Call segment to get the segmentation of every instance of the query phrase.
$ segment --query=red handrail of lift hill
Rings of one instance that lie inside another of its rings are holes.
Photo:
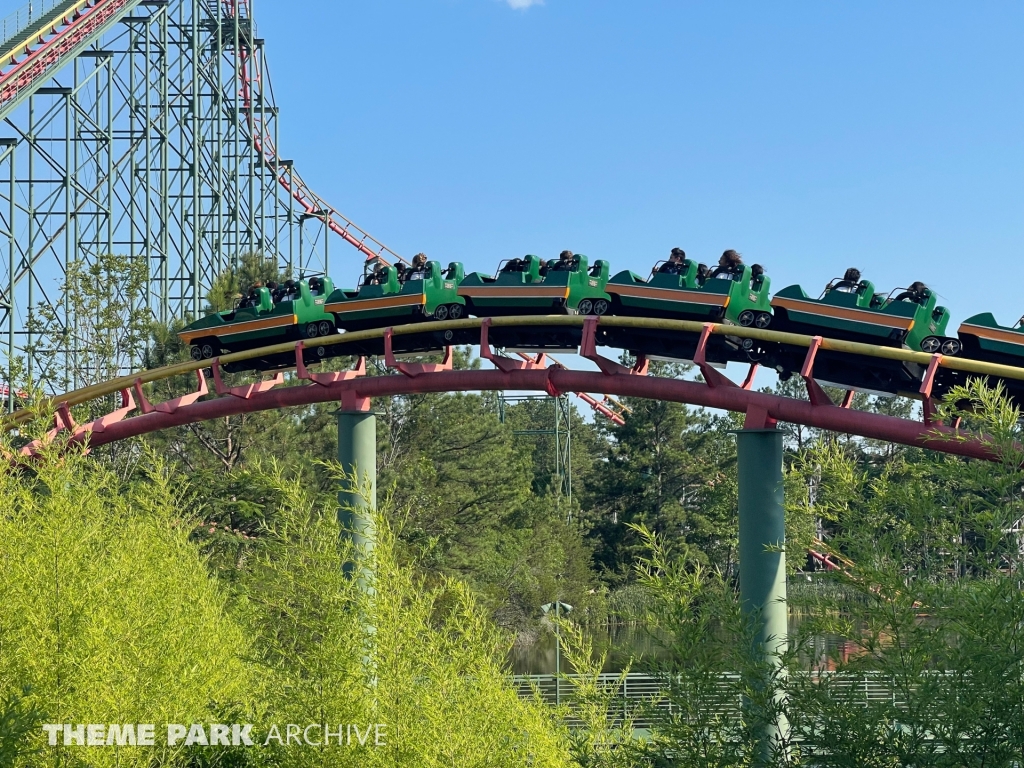
[[[254,61],[246,45],[240,45],[238,53],[239,92],[254,148],[273,171],[278,184],[302,207],[306,214],[321,217],[328,228],[366,256],[367,262],[378,258],[385,264],[389,263],[384,254],[388,254],[398,261],[405,261],[402,257],[323,201],[302,179],[293,169],[291,174],[282,173],[278,163],[277,150],[270,135],[264,132],[263,124],[257,128],[252,101],[254,79],[262,87],[258,65],[254,67],[255,79],[250,71]],[[222,7],[227,18],[249,16],[247,0],[224,0]],[[354,236],[349,229],[355,229],[361,234],[361,238]],[[376,251],[367,245],[367,240],[377,246]],[[334,217],[342,219],[346,225],[339,224]]]
[[[54,34],[0,76],[0,107],[13,99],[23,90],[42,77],[77,45],[94,33],[101,27],[130,5],[129,0],[101,0],[84,11],[77,18],[73,18],[68,25]]]

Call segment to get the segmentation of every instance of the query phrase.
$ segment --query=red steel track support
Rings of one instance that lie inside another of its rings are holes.
[[[298,379],[307,380],[322,386],[327,386],[341,381],[345,381],[365,375],[366,371],[366,364],[365,357],[359,357],[355,369],[347,371],[323,373],[309,372],[304,362],[302,353],[304,348],[303,342],[299,341],[296,345],[296,370]]]
[[[744,390],[751,390],[759,366],[755,363],[751,364],[742,386],[737,384],[706,362],[706,349],[708,341],[714,328],[714,323],[705,323],[698,342],[693,361],[700,371],[707,385],[712,388],[723,387],[738,387]]]
[[[414,378],[426,373],[434,373],[451,370],[452,364],[452,350],[450,346],[445,348],[443,361],[439,364],[435,363],[408,363],[398,361],[392,351],[392,339],[393,333],[392,328],[386,328],[384,332],[384,348],[385,366],[394,368],[407,377]]]
[[[279,372],[271,380],[263,380],[238,387],[230,388],[223,384],[221,372],[220,357],[213,359],[211,366],[215,385],[215,390],[218,396],[231,396],[249,399],[254,395],[267,391],[284,382],[283,373]]]
[[[506,372],[514,370],[525,370],[542,369],[547,367],[547,356],[541,352],[536,358],[531,358],[525,355],[520,356],[524,359],[518,360],[494,354],[489,342],[489,329],[491,325],[491,318],[487,317],[481,323],[480,354],[481,359],[488,360],[499,370]]]
[[[834,406],[834,403],[813,377],[813,368],[816,356],[822,342],[822,337],[815,335],[807,352],[800,374],[804,381],[810,402],[816,406]]]
[[[198,389],[194,392],[153,406],[145,396],[142,390],[141,380],[137,379],[133,385],[134,390],[143,414],[148,414],[157,411],[171,415],[181,408],[192,405],[200,398],[208,394],[208,386],[202,369],[196,369],[198,384]]]
[[[983,441],[968,438],[945,426],[832,406],[817,406],[810,402],[731,386],[712,386],[699,382],[634,375],[616,375],[551,367],[544,369],[435,371],[417,375],[355,376],[313,386],[305,384],[275,388],[244,398],[230,396],[198,401],[198,393],[154,406],[143,407],[143,414],[106,425],[102,432],[94,431],[88,438],[90,445],[97,446],[180,425],[249,412],[345,400],[355,402],[394,395],[470,391],[519,390],[573,392],[600,392],[619,397],[647,398],[746,413],[748,420],[776,420],[985,460],[998,460],[997,448]],[[75,434],[71,442],[82,443],[87,436]]]
[[[922,383],[919,391],[923,398],[923,407],[922,405],[923,418],[926,424],[930,424],[935,420],[936,404],[932,395],[932,390],[934,383],[935,376],[942,358],[940,353],[934,354],[922,379]]]
[[[647,359],[642,355],[637,358],[636,362],[632,368],[628,368],[597,353],[596,348],[596,331],[599,320],[597,316],[587,316],[584,321],[580,351],[581,356],[597,364],[600,370],[607,375],[646,375],[649,367]]]

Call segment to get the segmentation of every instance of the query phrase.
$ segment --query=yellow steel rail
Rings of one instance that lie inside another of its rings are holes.
[[[12,61],[39,44],[39,37],[46,36],[46,30],[62,26],[66,20],[71,18],[82,9],[89,5],[89,0],[81,0],[72,6],[64,8],[49,17],[43,17],[32,23],[39,34],[33,34],[2,55],[0,55],[0,68],[6,67]]]
[[[62,404],[74,406],[130,388],[137,382],[144,384],[190,373],[210,366],[211,360],[190,361],[137,372],[49,398],[50,408]],[[935,357],[929,353],[823,338],[819,349],[884,359],[928,365]],[[706,324],[694,321],[607,316],[600,318],[599,327],[615,327],[700,333]],[[808,348],[815,337],[732,325],[713,324],[712,334],[752,339]],[[940,367],[967,373],[1019,380],[1024,380],[1024,368],[943,356],[939,363]],[[582,316],[517,316],[491,318],[490,328],[545,326],[582,327],[586,318]],[[451,330],[479,329],[483,321],[480,317],[457,320],[423,322],[391,327],[394,336]],[[220,363],[227,364],[272,355],[293,352],[296,342],[290,341],[261,348],[219,356]],[[339,334],[308,340],[311,346],[329,346],[384,337],[385,328]],[[8,428],[32,420],[35,409],[24,409],[4,417],[3,423]]]

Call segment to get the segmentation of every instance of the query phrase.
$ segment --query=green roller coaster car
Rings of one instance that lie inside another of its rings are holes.
[[[800,286],[789,286],[776,294],[771,303],[775,317],[773,326],[775,330],[885,346],[919,350],[922,341],[928,336],[943,335],[949,320],[949,312],[945,307],[937,306],[937,298],[931,290],[892,292],[888,295],[876,294],[870,281],[862,281],[854,284],[834,279],[819,299],[810,298]],[[924,370],[916,364],[871,357],[823,351],[816,356],[813,376],[823,382],[846,388],[884,394],[916,394]],[[774,357],[776,368],[785,376],[800,369],[806,350],[782,345]]]
[[[339,289],[330,294],[326,306],[327,311],[333,313],[338,328],[348,331],[353,331],[431,319],[436,320],[459,319],[465,315],[465,301],[458,294],[458,286],[463,277],[463,264],[453,261],[444,271],[438,261],[428,261],[423,271],[414,273],[403,281],[399,281],[397,269],[390,265],[379,272],[379,283],[374,281],[371,274],[358,289]]]
[[[308,280],[299,280],[296,285],[297,293],[291,298],[274,303],[269,290],[264,287],[258,288],[256,306],[240,306],[232,311],[213,313],[190,324],[178,333],[182,341],[190,345],[193,360],[209,359],[225,352],[237,352],[292,340],[311,339],[335,333],[334,318],[324,310],[326,298],[333,290],[333,284],[329,277],[318,278],[323,288],[311,291]]]
[[[763,274],[753,280],[750,266],[744,266],[736,279],[717,278],[707,279],[700,285],[697,278],[698,265],[691,260],[684,260],[679,275],[655,271],[647,280],[628,270],[617,274],[607,283],[606,290],[612,298],[614,314],[687,320],[722,322],[768,329],[772,321],[769,293],[770,279]]]
[[[947,356],[963,356],[974,360],[1024,368],[1024,317],[1013,327],[1001,326],[992,313],[987,312],[968,317],[959,327],[956,338],[937,336],[926,336],[921,343],[921,350],[931,353],[937,353]],[[939,368],[935,380],[935,393],[943,397],[953,385],[966,385],[969,378],[979,378],[977,374],[970,374],[945,368]],[[1024,381],[1008,378],[1000,379],[1007,396],[1019,407],[1024,407]]]
[[[496,275],[492,276],[477,272],[467,275],[459,286],[458,294],[465,299],[467,309],[476,316],[567,314],[602,315],[610,310],[610,298],[604,289],[608,279],[609,265],[604,259],[595,261],[593,268],[588,268],[587,256],[576,256],[570,269],[562,269],[558,260],[550,260],[545,266],[537,256],[528,255],[522,259],[513,259],[502,262]]]
[[[768,328],[772,321],[769,300],[770,279],[762,273],[754,276],[750,267],[744,266],[734,279],[727,277],[699,280],[697,262],[685,258],[679,265],[677,273],[661,272],[657,264],[648,280],[628,270],[616,274],[608,283],[606,289],[612,299],[611,313],[617,315],[722,323]],[[697,349],[699,334],[656,329],[609,328],[599,329],[597,343],[629,350],[633,354],[658,359],[693,360]],[[759,348],[754,341],[716,335],[708,339],[704,354],[708,362],[722,364],[731,361],[751,361],[759,359]]]
[[[945,307],[937,306],[937,296],[925,287],[917,300],[895,297],[896,289],[887,296],[874,293],[874,286],[868,281],[861,281],[850,292],[835,288],[842,281],[832,281],[819,299],[811,299],[798,284],[784,288],[770,302],[775,314],[774,328],[780,331],[818,335],[885,346],[904,347],[917,350],[925,336],[944,334],[950,313]]]
[[[982,313],[968,318],[962,322],[958,330],[958,338],[935,335],[926,336],[920,343],[920,349],[931,354],[937,353],[947,356],[963,356],[982,361],[1020,367],[1024,366],[1024,318],[1020,319],[1015,327],[1001,326],[995,319],[992,313]]]

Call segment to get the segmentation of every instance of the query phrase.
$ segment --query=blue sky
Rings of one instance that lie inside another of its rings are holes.
[[[254,14],[267,47],[282,123],[282,152],[330,203],[405,256],[421,250],[442,261],[463,260],[468,269],[490,269],[501,259],[530,252],[554,257],[563,247],[642,272],[676,245],[705,262],[731,247],[766,267],[776,289],[797,282],[814,291],[853,264],[884,290],[922,278],[938,291],[957,320],[987,309],[1008,325],[1024,312],[1024,4],[1017,2],[701,2],[574,0],[377,0],[371,2],[305,1],[300,15],[286,0],[255,0]],[[347,284],[358,263],[354,250],[334,278]]]

